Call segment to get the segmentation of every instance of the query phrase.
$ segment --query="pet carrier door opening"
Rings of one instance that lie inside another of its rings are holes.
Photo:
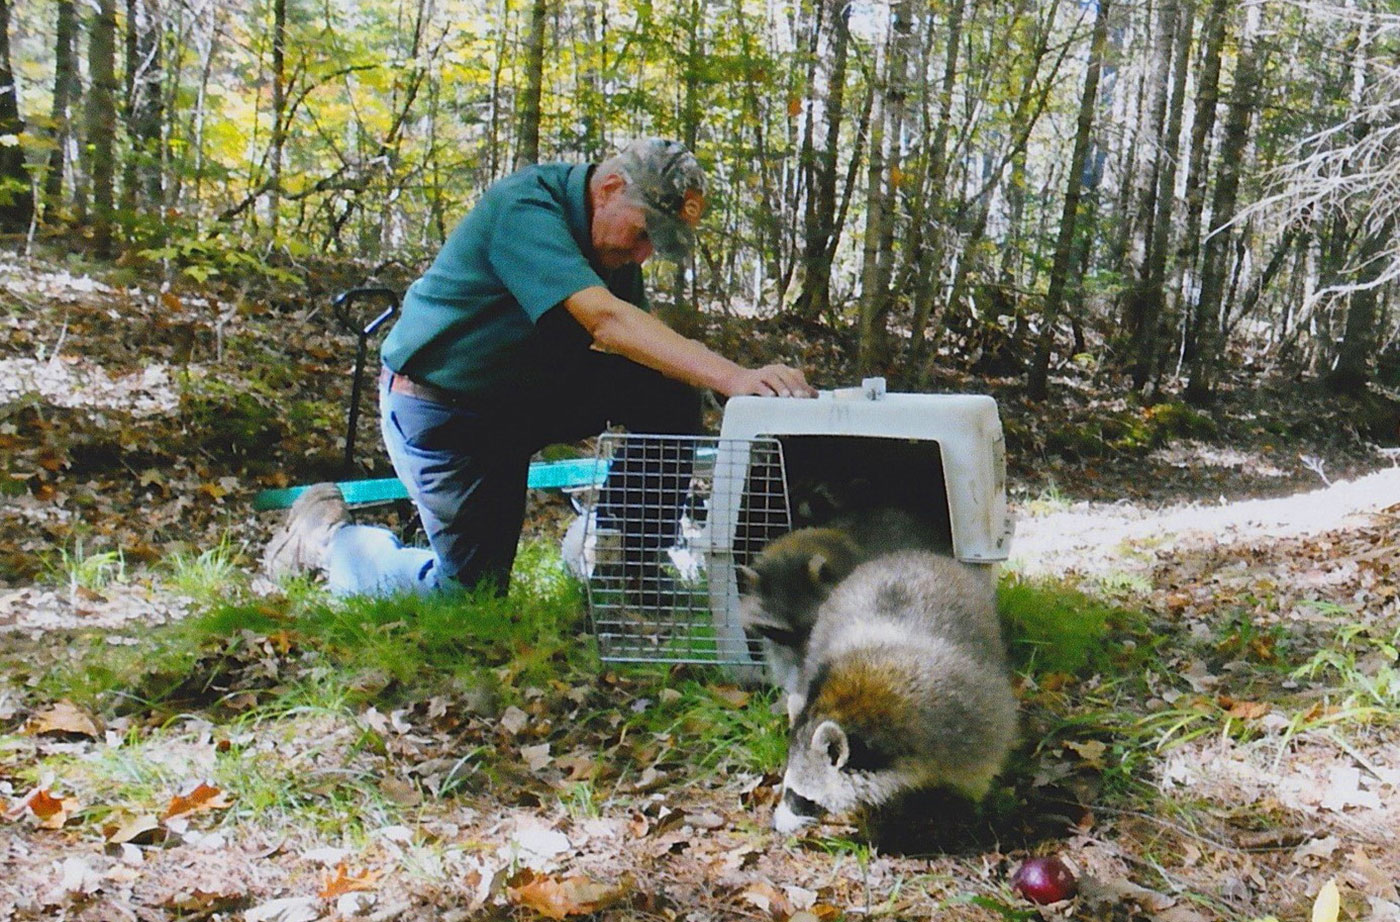
[[[790,530],[791,522],[781,445],[775,440],[626,434],[606,434],[600,438],[597,460],[601,484],[566,544],[566,563],[585,583],[590,624],[603,661],[693,663],[756,668],[761,658],[739,625],[737,607],[727,601],[737,593],[734,571],[773,538]]]

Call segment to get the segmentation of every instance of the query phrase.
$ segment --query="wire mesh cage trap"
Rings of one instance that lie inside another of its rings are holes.
[[[781,445],[774,439],[624,434],[605,434],[599,440],[597,484],[571,539],[566,539],[565,557],[585,583],[590,624],[604,661],[714,664],[729,667],[756,667],[762,656],[745,635],[738,618],[736,566],[746,563],[771,539],[790,530],[791,520]]]

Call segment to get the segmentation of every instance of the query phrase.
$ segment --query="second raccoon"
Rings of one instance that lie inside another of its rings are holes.
[[[828,526],[801,528],[771,541],[749,566],[738,567],[741,584],[741,619],[745,629],[761,638],[772,683],[790,693],[789,718],[795,717],[791,695],[797,690],[796,679],[818,608],[834,587],[862,562],[885,553],[911,549],[951,553],[951,548],[929,523],[899,508],[881,507],[841,517]]]

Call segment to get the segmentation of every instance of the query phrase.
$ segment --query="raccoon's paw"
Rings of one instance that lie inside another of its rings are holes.
[[[781,801],[775,809],[773,817],[773,827],[779,832],[790,835],[809,825],[816,823],[826,812],[820,805],[799,795],[790,789],[785,789]]]

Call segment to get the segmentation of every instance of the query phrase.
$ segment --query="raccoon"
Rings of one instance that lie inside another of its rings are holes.
[[[784,535],[769,543],[755,560],[753,567],[738,567],[741,583],[741,621],[746,630],[760,637],[772,683],[793,695],[797,690],[801,664],[818,607],[836,584],[854,569],[862,558],[860,549],[844,531],[828,528],[804,528]],[[789,718],[796,714],[790,709]]]
[[[929,551],[901,551],[864,562],[836,587],[818,610],[789,704],[798,710],[790,734],[782,800],[773,817],[774,828],[789,834],[827,814],[840,814],[881,806],[897,796],[924,789],[945,788],[975,801],[983,798],[1016,740],[1016,708],[990,580],[970,567]]]

